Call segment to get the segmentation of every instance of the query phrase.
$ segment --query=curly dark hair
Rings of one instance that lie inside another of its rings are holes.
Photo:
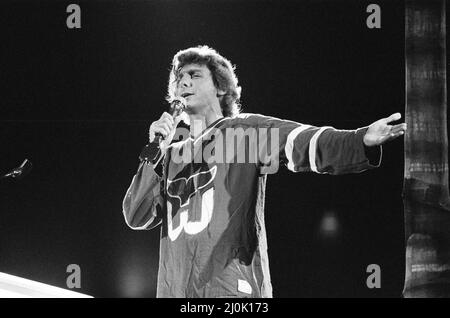
[[[189,64],[193,64],[206,65],[211,73],[214,85],[219,89],[225,91],[225,95],[219,98],[221,108],[224,116],[229,117],[237,115],[240,111],[240,104],[241,88],[238,84],[238,80],[235,72],[235,68],[228,59],[222,56],[215,50],[205,45],[182,50],[176,53],[173,59],[169,78],[167,99],[170,103],[175,97],[176,82],[181,68]]]

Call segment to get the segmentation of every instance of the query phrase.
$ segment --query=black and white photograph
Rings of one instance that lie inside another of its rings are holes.
[[[173,309],[180,312],[235,313],[271,311],[269,299],[304,298],[450,298],[450,208],[448,164],[446,0],[101,0],[7,0],[0,3],[0,89],[0,298],[126,298],[239,299],[239,306],[201,307],[202,301],[177,303]]]

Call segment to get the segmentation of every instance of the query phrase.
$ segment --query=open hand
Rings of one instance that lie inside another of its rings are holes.
[[[366,146],[377,146],[383,144],[388,141],[392,140],[404,134],[406,130],[406,123],[402,123],[393,125],[388,124],[401,118],[401,113],[396,113],[386,118],[381,119],[371,124],[368,129],[364,137],[363,136],[363,141]]]

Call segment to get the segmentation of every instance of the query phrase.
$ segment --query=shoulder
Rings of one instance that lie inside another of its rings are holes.
[[[227,127],[258,127],[268,125],[270,120],[274,118],[260,114],[250,113],[241,113],[232,117],[231,117],[224,121],[224,126]]]

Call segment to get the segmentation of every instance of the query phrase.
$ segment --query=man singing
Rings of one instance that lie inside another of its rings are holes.
[[[164,138],[160,145],[164,159],[156,164],[143,157],[123,201],[123,213],[127,224],[133,229],[152,229],[161,224],[160,251],[157,297],[272,297],[264,213],[265,182],[267,174],[276,172],[279,162],[294,172],[311,172],[333,174],[357,173],[378,167],[381,162],[382,144],[404,134],[407,124],[390,125],[402,117],[397,113],[377,121],[368,126],[354,130],[337,130],[332,127],[318,127],[256,114],[239,114],[240,87],[232,65],[228,60],[206,45],[180,51],[174,56],[168,84],[168,102],[179,99],[185,102],[184,114],[189,116],[190,130],[183,140],[173,143],[176,129],[181,117],[163,113],[160,119],[150,124],[149,141],[153,142],[158,134]],[[253,131],[257,139],[250,141],[246,137],[236,142],[236,131]],[[161,163],[162,173],[155,172]]]

